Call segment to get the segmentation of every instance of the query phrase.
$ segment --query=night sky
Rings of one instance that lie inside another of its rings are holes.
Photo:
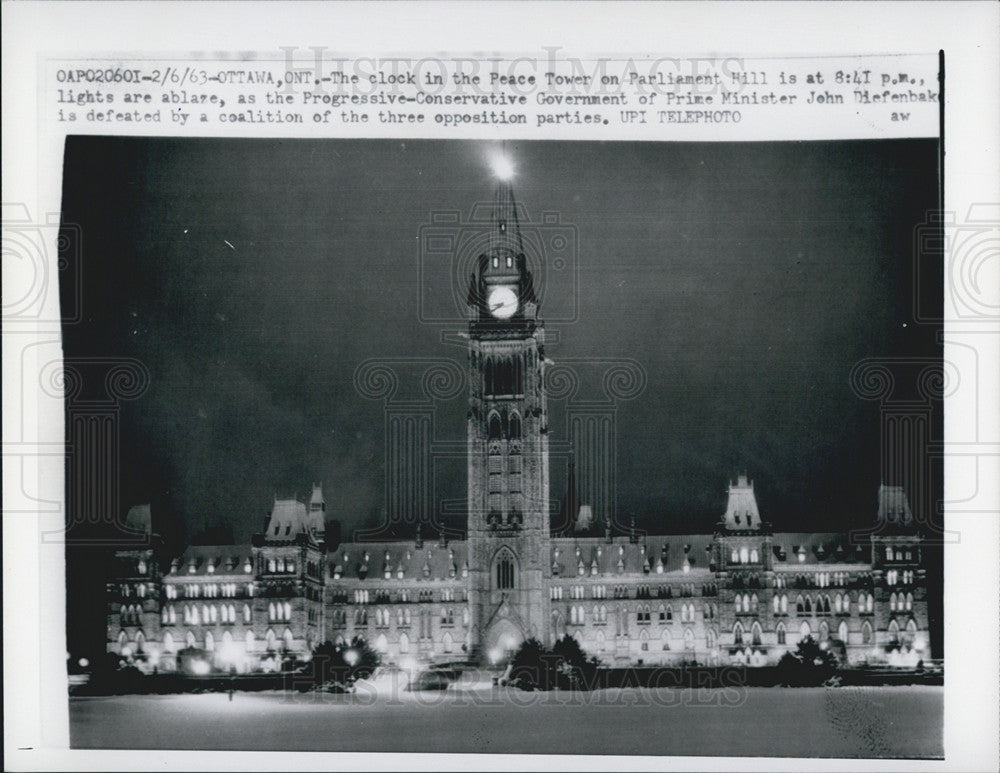
[[[879,480],[879,405],[853,396],[848,378],[853,364],[868,356],[940,356],[935,327],[913,323],[913,230],[938,203],[936,140],[727,144],[538,142],[508,143],[517,200],[535,220],[548,211],[576,230],[578,249],[559,270],[546,266],[541,317],[546,319],[551,360],[627,356],[643,365],[648,383],[640,397],[618,404],[618,512],[634,512],[641,527],[656,531],[709,531],[724,508],[726,480],[744,469],[754,480],[762,513],[777,529],[824,530],[871,522]],[[378,522],[384,501],[383,403],[361,397],[352,383],[357,364],[376,356],[448,357],[465,366],[464,350],[441,339],[462,324],[419,322],[421,294],[455,315],[431,288],[421,287],[420,229],[435,211],[470,211],[476,202],[490,202],[495,184],[488,161],[498,146],[478,142],[164,139],[72,137],[67,140],[62,221],[80,226],[84,322],[64,327],[65,356],[130,356],[145,362],[152,379],[142,398],[121,405],[121,506],[152,501],[157,527],[181,540],[212,524],[228,526],[244,542],[260,528],[275,494],[307,496],[312,481],[323,481],[330,514],[350,529]],[[443,440],[465,439],[465,393],[438,407],[436,433]],[[465,464],[444,464],[435,481],[437,498],[464,498]],[[572,266],[578,266],[577,321],[551,320],[573,305]],[[550,402],[552,439],[566,439],[559,401]],[[552,497],[563,496],[566,465],[553,463]]]

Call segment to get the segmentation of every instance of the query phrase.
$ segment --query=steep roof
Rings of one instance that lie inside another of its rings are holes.
[[[866,541],[855,541],[850,533],[832,532],[819,533],[775,532],[772,539],[773,559],[775,569],[785,567],[792,568],[805,565],[826,564],[866,564],[870,562],[870,544]]]
[[[152,533],[151,512],[151,506],[147,504],[131,506],[126,514],[125,525],[128,530],[139,532],[148,535]]]
[[[273,507],[265,536],[269,540],[293,540],[298,533],[311,533],[315,535],[322,535],[325,528],[324,518],[321,510],[315,510],[309,511],[304,503],[294,499],[280,500],[276,499]]]
[[[728,499],[724,519],[727,528],[734,530],[759,529],[761,525],[761,521],[752,481],[749,481],[745,474],[740,474],[736,482],[730,482],[728,492]]]
[[[399,579],[399,570],[403,573],[402,579],[446,580],[464,576],[468,569],[468,556],[467,543],[463,540],[452,541],[443,546],[438,540],[424,542],[419,548],[414,541],[356,542],[343,543],[327,559],[329,576],[347,579],[360,579],[362,574],[368,579],[375,580],[385,579],[387,568],[392,579]]]
[[[229,576],[244,578],[252,576],[253,562],[251,545],[203,545],[201,546],[190,546],[178,557],[173,560],[168,576],[184,577],[191,576],[222,578]],[[252,571],[248,574],[245,569],[248,560]]]
[[[890,486],[883,484],[879,487],[877,519],[879,523],[894,523],[904,525],[912,524],[913,517],[904,488],[900,486]]]
[[[588,576],[600,576],[677,574],[677,578],[708,573],[711,557],[712,534],[696,535],[660,535],[640,537],[636,543],[631,543],[628,537],[615,537],[610,544],[605,538],[593,537],[576,538],[570,537],[552,538],[552,570],[561,577]]]

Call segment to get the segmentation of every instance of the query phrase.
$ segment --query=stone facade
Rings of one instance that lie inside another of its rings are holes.
[[[903,650],[913,658],[930,656],[922,540],[901,488],[884,485],[879,491],[877,516],[870,533],[775,533],[759,513],[752,483],[743,475],[730,484],[727,507],[710,534],[659,536],[613,533],[607,526],[603,537],[554,535],[549,508],[549,447],[545,379],[544,328],[523,248],[512,189],[502,183],[495,200],[489,250],[482,255],[469,285],[469,401],[467,419],[468,520],[465,540],[445,542],[444,537],[403,541],[325,544],[326,504],[319,486],[307,502],[277,499],[263,531],[248,545],[190,547],[182,556],[161,561],[148,507],[132,509],[129,525],[150,535],[147,547],[119,552],[108,590],[107,649],[146,668],[177,669],[179,652],[204,651],[218,666],[249,670],[271,662],[281,652],[305,655],[320,641],[349,642],[358,635],[382,652],[386,662],[459,660],[498,665],[527,636],[549,643],[568,633],[605,664],[769,663],[810,634],[852,660],[885,658],[887,650]],[[578,506],[571,489],[572,517],[591,508]]]

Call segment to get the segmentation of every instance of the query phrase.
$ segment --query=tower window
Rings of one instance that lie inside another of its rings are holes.
[[[496,568],[496,587],[499,589],[510,589],[514,588],[514,564],[510,555],[503,555],[497,563]]]

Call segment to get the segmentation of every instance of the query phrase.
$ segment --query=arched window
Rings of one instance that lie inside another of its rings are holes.
[[[808,622],[803,621],[800,626],[800,640],[804,639],[811,635],[811,628]]]
[[[188,631],[186,635],[185,640],[187,648],[192,648],[196,646],[196,640],[193,632]]]
[[[495,384],[495,365],[492,358],[487,358],[484,370],[485,381],[484,390],[487,395],[491,395],[496,393]]]
[[[243,612],[243,620],[244,624],[251,624],[252,615],[250,606],[244,603]]]
[[[444,653],[451,653],[453,648],[453,639],[450,633],[446,632],[442,638],[442,649]]]
[[[685,650],[693,651],[695,649],[694,640],[694,636],[693,631],[689,628],[684,629],[684,646]]]
[[[513,360],[513,368],[512,393],[517,394],[523,393],[522,363],[520,356],[515,356]]]
[[[751,635],[752,644],[756,646],[761,645],[762,641],[762,631],[761,627],[759,623],[755,621],[752,626]]]
[[[283,635],[284,645],[285,650],[291,650],[293,643],[293,635],[291,631],[286,628]]]
[[[772,598],[773,614],[780,614],[780,597],[776,595]]]
[[[802,614],[805,610],[803,597],[800,595],[798,595],[796,601],[796,613]]]
[[[888,632],[889,638],[891,642],[898,642],[899,638],[899,628],[898,624],[895,620],[891,620],[888,627]]]
[[[897,598],[895,592],[890,594],[889,603],[890,611],[896,611],[897,605]]]
[[[731,554],[731,563],[736,563],[740,560],[739,559],[738,553],[736,548],[733,548]]]
[[[759,559],[758,552],[756,548],[750,550],[750,563],[758,563]],[[749,516],[748,514],[748,526],[749,524]]]
[[[873,595],[869,593],[866,598],[866,612],[870,613],[873,612],[874,599]]]
[[[823,612],[828,615],[831,611],[830,599],[829,595],[825,595],[823,599]]]
[[[906,623],[905,638],[906,643],[912,645],[914,641],[917,631],[917,627],[915,622],[912,618]]]
[[[489,420],[489,425],[488,434],[489,440],[499,440],[502,436],[502,427],[500,419],[497,414],[492,414]]]
[[[740,622],[736,622],[733,629],[734,645],[743,645],[743,627]]]
[[[509,436],[511,440],[518,440],[521,436],[521,424],[520,419],[516,413],[511,415],[509,422]]]
[[[383,634],[379,634],[375,642],[375,650],[381,654],[385,654],[388,650],[388,644],[387,637]]]
[[[512,364],[510,359],[504,358],[497,364],[497,394],[507,395],[512,393]]]
[[[740,613],[743,611],[742,602],[742,597],[738,594],[736,594],[735,599],[735,609],[736,613]]]
[[[846,643],[848,639],[848,627],[846,621],[842,620],[839,624],[838,629],[838,637],[842,642]]]
[[[750,599],[750,604],[749,608],[751,612],[756,613],[758,608],[758,598],[756,594],[753,594]]]
[[[778,623],[776,630],[777,636],[777,642],[780,646],[786,644],[786,629],[784,623]]]
[[[913,604],[913,594],[908,592],[906,595],[905,608],[908,611],[912,610]]]
[[[205,639],[205,647],[206,651],[214,651],[214,635],[210,632],[206,632]]]
[[[408,635],[406,633],[402,633],[399,638],[399,650],[400,654],[406,654],[409,652],[409,648],[410,644]]]
[[[829,630],[828,625],[825,620],[820,622],[818,637],[819,641],[823,642],[828,640],[829,636]]]
[[[284,602],[284,620],[289,621],[291,618],[291,606],[289,602]]]
[[[714,630],[710,628],[706,630],[706,647],[710,649],[714,648],[716,645],[716,634]]]
[[[837,593],[834,598],[834,612],[838,614],[842,612],[842,597],[840,593]]]
[[[746,547],[742,547],[740,550],[740,563],[748,563],[749,559],[748,551]]]
[[[166,652],[173,652],[174,648],[174,642],[172,634],[169,632],[165,632],[163,639],[163,650]]]
[[[245,649],[247,653],[253,653],[255,648],[255,637],[253,631],[247,631],[245,638]]]
[[[496,568],[495,572],[496,582],[496,588],[503,590],[506,589],[513,589],[515,586],[515,565],[512,555],[507,551],[503,551],[496,562]]]
[[[807,614],[811,613],[812,609],[812,605],[810,597],[806,595],[804,605],[804,612]]]
[[[872,644],[872,628],[870,623],[866,620],[862,625],[862,644]]]

